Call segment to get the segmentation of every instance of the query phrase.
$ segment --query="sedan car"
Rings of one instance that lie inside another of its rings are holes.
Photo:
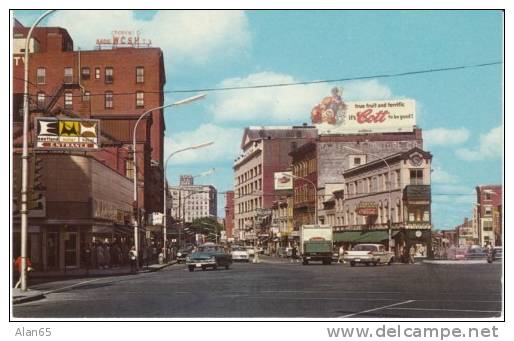
[[[192,253],[191,255],[187,257],[186,262],[188,269],[192,272],[196,269],[200,269],[205,270],[209,268],[216,270],[219,267],[225,267],[225,269],[229,269],[229,268],[232,263],[232,256],[224,251],[223,247],[220,246],[213,243],[207,243],[200,246],[197,251]]]
[[[376,265],[381,263],[384,264],[391,265],[394,259],[394,253],[386,250],[384,245],[380,244],[357,244],[352,250],[346,251],[345,250],[343,259],[347,262],[349,262],[352,267],[359,263],[364,264],[368,266],[371,264]]]
[[[235,263],[235,261],[249,262],[249,257],[250,259],[249,253],[247,249],[243,247],[241,247],[235,246],[237,247],[232,247],[231,253],[232,259]]]
[[[184,248],[179,250],[177,253],[177,262],[180,263],[185,262],[188,255],[189,256],[191,254],[192,250],[191,246],[187,248]]]
[[[485,259],[487,258],[487,254],[484,252],[482,248],[472,248],[468,250],[466,255],[466,259],[472,260],[481,259]]]

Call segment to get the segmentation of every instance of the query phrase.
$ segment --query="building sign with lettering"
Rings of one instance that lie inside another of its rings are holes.
[[[359,203],[356,209],[356,213],[359,215],[364,216],[374,216],[378,215],[378,207],[377,203],[373,202],[359,202]]]
[[[326,97],[317,105],[311,110],[311,121],[318,129],[319,134],[347,134],[370,133],[395,132],[412,132],[416,123],[415,114],[415,101],[410,99],[349,102],[344,102],[341,97],[342,89],[334,88],[331,96]]]
[[[41,149],[81,149],[83,150],[98,149],[100,144],[99,133],[99,120],[85,119],[70,119],[72,118],[59,119],[52,117],[38,117],[35,121],[36,132],[35,147]]]
[[[292,172],[275,172],[274,175],[274,189],[277,190],[293,190]]]
[[[137,47],[135,48],[144,47],[151,47],[152,43],[151,39],[141,37],[140,31],[126,30],[112,30],[110,38],[100,38],[96,39],[96,45],[100,48],[103,46],[108,46],[113,48],[122,47]]]

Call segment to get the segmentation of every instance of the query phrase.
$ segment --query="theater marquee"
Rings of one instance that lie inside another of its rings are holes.
[[[36,133],[35,144],[35,148],[44,149],[66,149],[94,150],[98,149],[100,144],[99,139],[99,120],[85,119],[61,119],[44,117],[40,117],[35,120]]]

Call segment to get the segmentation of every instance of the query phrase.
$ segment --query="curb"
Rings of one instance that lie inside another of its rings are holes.
[[[12,299],[12,303],[13,305],[30,302],[32,301],[39,300],[45,298],[45,297],[44,293],[40,292],[36,293],[38,294],[29,295],[15,298]]]
[[[445,265],[467,265],[484,264],[488,264],[486,260],[425,260],[422,262],[426,264]]]

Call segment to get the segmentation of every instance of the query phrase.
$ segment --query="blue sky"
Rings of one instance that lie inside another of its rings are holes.
[[[86,11],[60,11],[51,15],[46,23],[67,28],[75,42],[82,49],[92,49],[96,37],[107,37],[113,29],[138,30],[164,50],[167,82],[165,90],[195,89],[211,87],[264,84],[364,76],[503,61],[503,13],[499,11],[247,11],[243,12],[125,11],[94,13]],[[259,90],[243,90],[209,93],[204,101],[166,110],[166,155],[177,148],[209,140],[217,141],[214,146],[175,158],[167,172],[170,181],[176,184],[179,174],[197,174],[215,166],[216,174],[196,180],[203,183],[213,183],[221,192],[233,188],[232,162],[238,152],[243,127],[250,125],[300,124],[310,120],[310,109],[335,85],[344,87],[344,100],[365,100],[411,98],[417,102],[417,125],[423,129],[425,148],[433,154],[433,221],[435,229],[453,227],[471,214],[476,184],[502,183],[503,129],[503,65],[384,79]],[[41,11],[21,11],[14,15],[23,23],[28,26]],[[166,94],[166,103],[195,94],[174,94]],[[224,197],[218,196],[219,215],[223,215]]]

